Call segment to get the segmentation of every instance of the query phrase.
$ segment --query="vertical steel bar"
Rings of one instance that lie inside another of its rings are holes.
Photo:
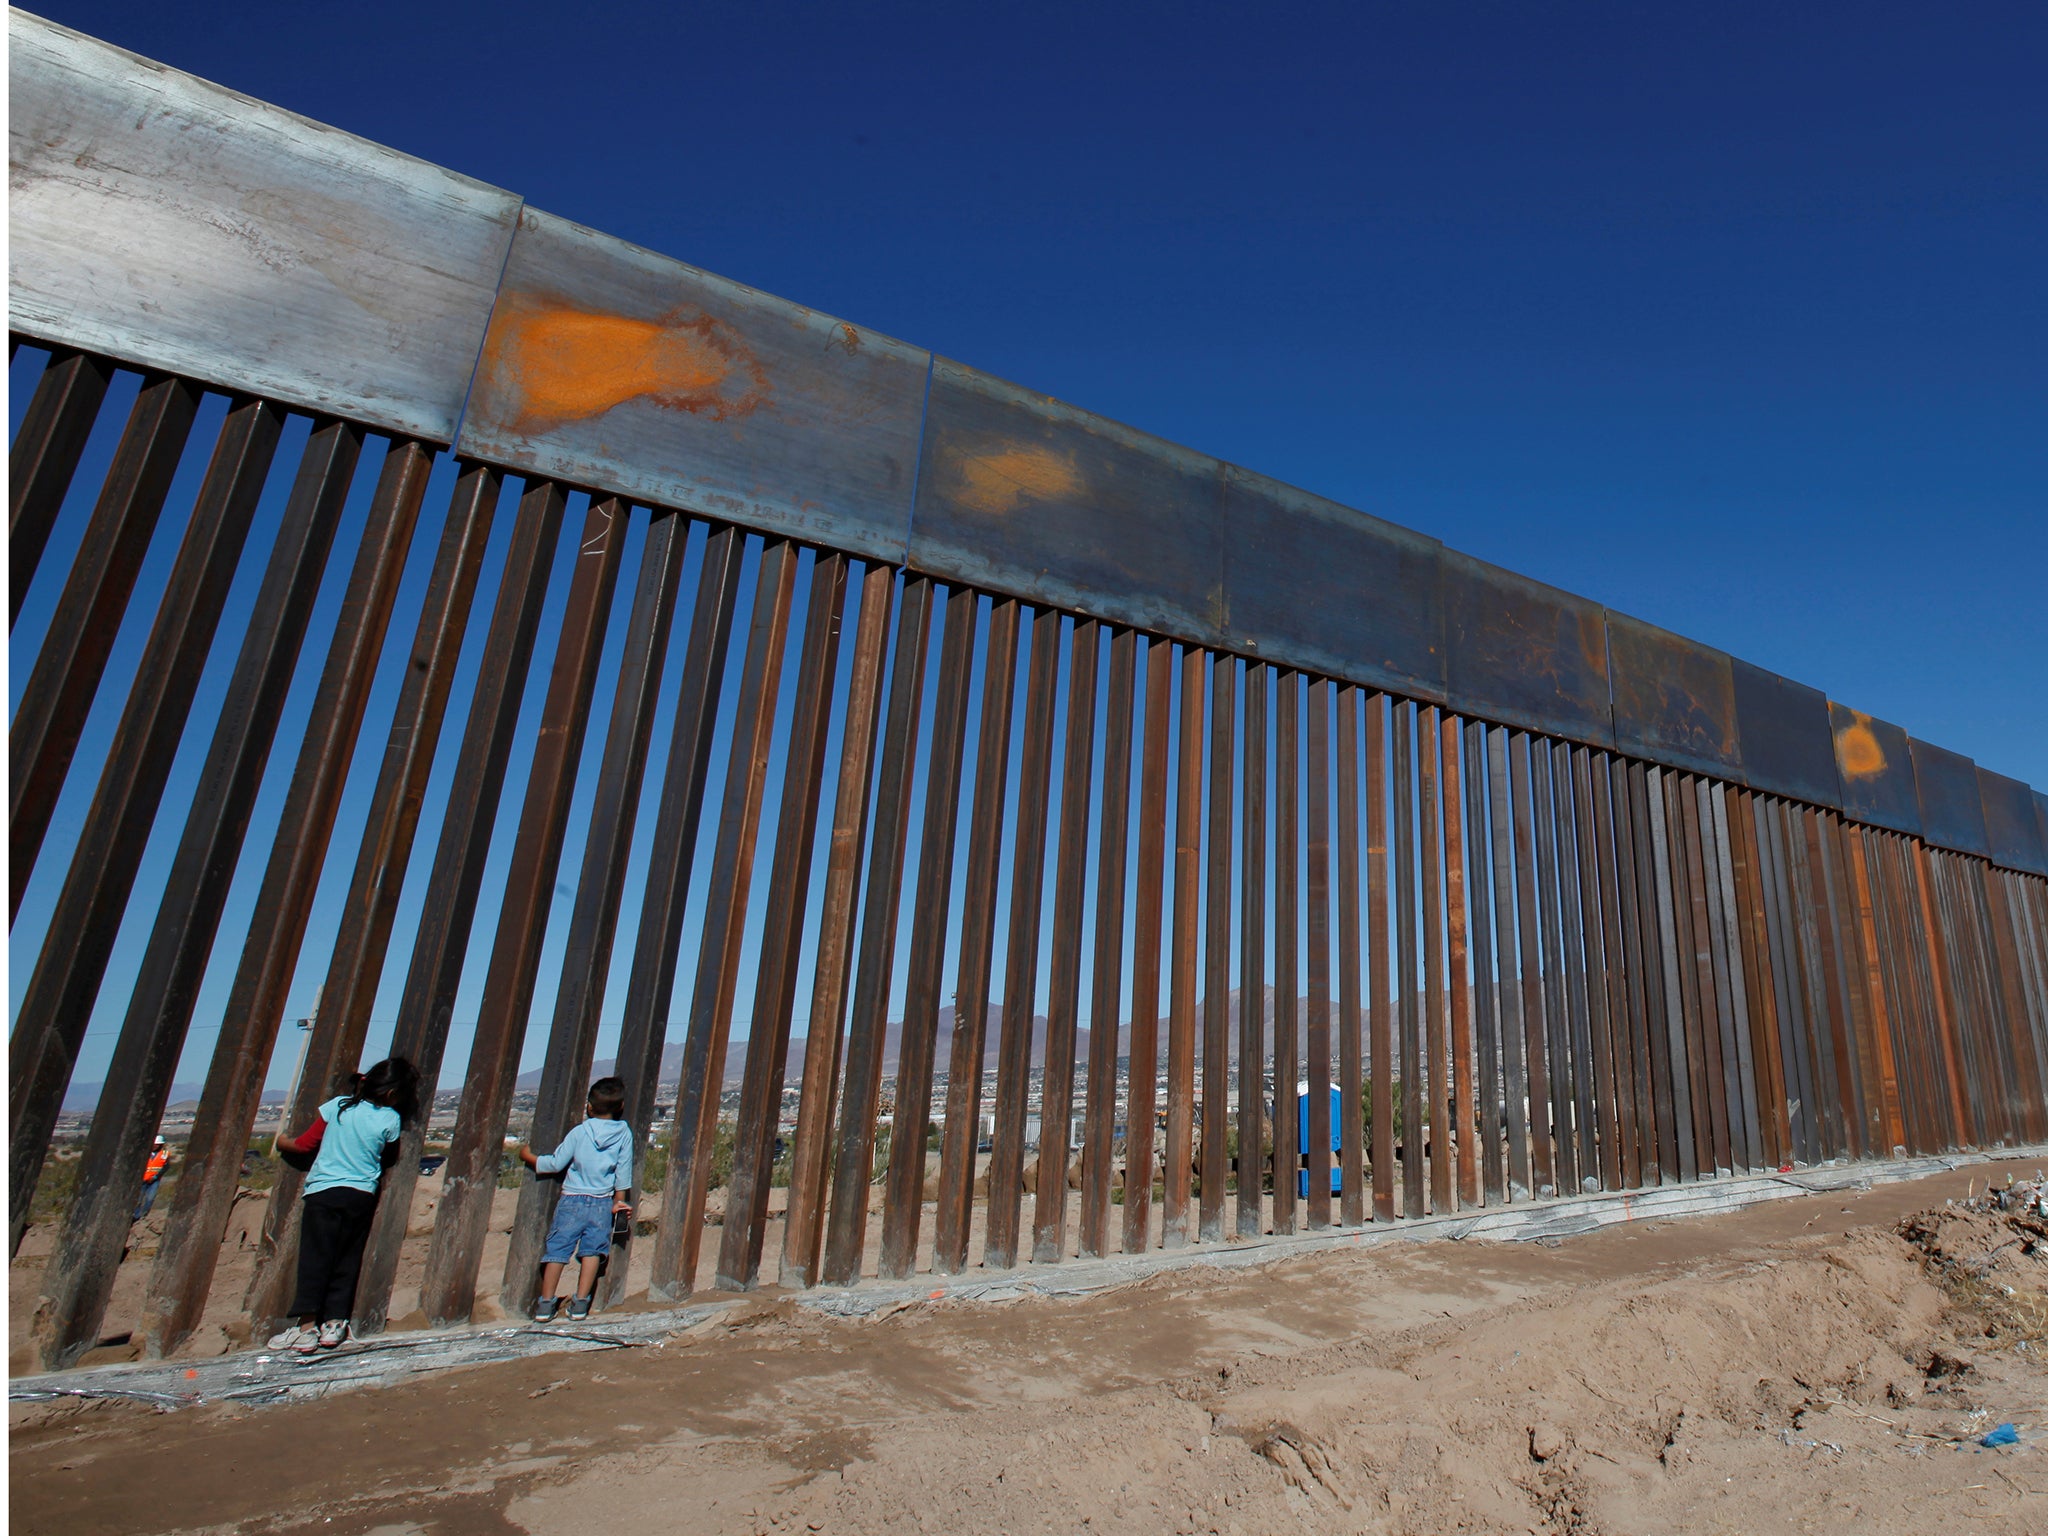
[[[1341,1165],[1341,1220],[1350,1226],[1366,1222],[1365,1093],[1361,910],[1358,735],[1358,689],[1340,684],[1336,700],[1337,900],[1337,1035]]]
[[[1266,880],[1267,665],[1254,661],[1246,664],[1243,776],[1240,985],[1239,994],[1236,1233],[1241,1237],[1256,1238],[1264,1231],[1265,1126]]]
[[[1204,685],[1208,657],[1196,647],[1183,647],[1180,689],[1180,722],[1170,982],[1167,1101],[1163,1193],[1163,1246],[1182,1247],[1192,1238],[1189,1207],[1194,1141],[1194,1091],[1198,990],[1199,897]]]
[[[981,699],[981,719],[977,750],[949,1071],[946,1118],[935,1219],[934,1268],[939,1273],[957,1273],[966,1267],[979,1130],[1004,808],[1021,606],[1013,598],[992,599]]]
[[[1726,785],[1712,784],[1708,802],[1713,843],[1710,867],[1714,875],[1713,892],[1721,917],[1720,944],[1729,990],[1728,1038],[1731,1044],[1735,1075],[1731,1082],[1731,1113],[1739,1100],[1741,1125],[1740,1164],[1749,1169],[1765,1168],[1749,1020],[1748,980],[1742,939],[1743,915],[1736,899]]]
[[[10,1168],[12,1240],[18,1247],[28,1207],[114,941],[280,434],[282,414],[264,402],[236,404],[225,421],[98,781],[89,814],[18,1013],[10,1047]],[[93,1208],[76,1219],[98,1223],[90,1246],[101,1254],[127,1231],[107,1224],[126,1214],[162,1109],[159,1103],[137,1145],[121,1162],[117,1192],[103,1196],[99,1188],[121,1158],[116,1114],[133,1104],[142,1119],[149,1094],[140,1079],[147,1043],[124,1027],[125,1052],[118,1047],[75,1190]],[[83,1298],[70,1297],[84,1229],[54,1252],[44,1327],[65,1336],[79,1321],[59,1318]],[[13,853],[17,900],[35,852]],[[90,1288],[100,1298],[85,1329],[96,1328],[111,1273]],[[269,609],[251,617],[276,619]]]
[[[802,639],[762,934],[716,1278],[719,1289],[750,1290],[757,1282],[768,1211],[768,1194],[783,1103],[787,1061],[830,724],[849,563],[845,555],[820,550],[814,560]]]
[[[1739,1069],[1734,1050],[1734,1021],[1727,955],[1725,919],[1721,907],[1717,840],[1714,833],[1708,780],[1695,778],[1686,808],[1694,849],[1695,911],[1703,915],[1695,924],[1707,965],[1702,974],[1702,1002],[1709,1021],[1706,1034],[1715,1104],[1720,1113],[1716,1125],[1718,1165],[1737,1171],[1746,1165]]]
[[[1331,1069],[1330,816],[1329,776],[1331,683],[1317,676],[1309,682],[1307,733],[1307,1026],[1308,1226],[1313,1231],[1331,1225],[1332,1164]]]
[[[1015,1265],[1019,1233],[1031,1055],[1040,953],[1044,865],[1061,620],[1056,610],[1036,609],[1032,617],[1017,814],[1013,847],[1004,990],[999,1029],[997,1084],[983,1262],[993,1269]]]
[[[1292,1234],[1296,1229],[1303,1160],[1298,1118],[1298,1085],[1301,1080],[1300,1044],[1299,911],[1300,881],[1300,674],[1283,669],[1277,673],[1275,717],[1274,965],[1273,1074],[1274,1194],[1273,1223],[1275,1233]]]
[[[1653,794],[1645,763],[1629,762],[1624,773],[1634,888],[1635,951],[1642,974],[1644,1054],[1648,1062],[1650,1117],[1654,1132],[1654,1150],[1650,1160],[1659,1184],[1676,1183],[1682,1175],[1677,1151],[1678,1135],[1666,1013],[1667,997],[1661,904],[1658,892],[1659,872],[1652,821]]]
[[[1133,950],[1132,1015],[1129,1055],[1129,1102],[1126,1115],[1125,1171],[1122,1246],[1126,1253],[1143,1252],[1150,1246],[1158,1061],[1158,1036],[1168,782],[1171,724],[1172,651],[1168,641],[1148,639],[1146,656],[1145,719],[1141,773],[1137,879]]]
[[[478,1297],[478,1277],[504,1153],[505,1138],[582,750],[628,529],[629,509],[621,500],[593,498],[587,508],[517,829],[482,999],[422,1281],[421,1308],[433,1327],[470,1319]]]
[[[1580,746],[1571,753],[1580,921],[1583,929],[1585,989],[1591,1050],[1592,1123],[1602,1186],[1610,1190],[1625,1187],[1621,1158],[1622,1135],[1616,1086],[1616,1056],[1608,1005],[1607,886],[1601,877],[1604,840],[1594,801],[1594,766],[1588,750]]]
[[[1703,1176],[1729,1168],[1719,1057],[1718,1019],[1695,804],[1695,780],[1686,774],[1666,779],[1667,805],[1671,828],[1675,887],[1674,900],[1681,939],[1682,993],[1687,1009],[1688,1079],[1692,1095],[1697,1156]]]
[[[723,1079],[724,1062],[743,943],[798,558],[794,544],[771,538],[761,550],[706,901],[699,954],[668,1147],[668,1163],[649,1285],[650,1295],[666,1300],[694,1291]]]
[[[1520,980],[1524,964],[1519,946],[1515,891],[1515,801],[1510,785],[1507,730],[1495,726],[1486,732],[1487,766],[1493,869],[1495,945],[1499,969],[1498,1002],[1500,1018],[1502,1096],[1507,1142],[1505,1199],[1528,1199],[1534,1188],[1530,1164],[1529,1109],[1530,1096]]]
[[[616,1060],[626,1092],[624,1116],[639,1142],[638,1176],[653,1138],[658,1082],[666,1043],[667,1015],[682,938],[682,921],[708,773],[716,708],[738,594],[745,535],[731,526],[715,525],[707,530],[678,689],[665,773],[660,792]],[[601,1305],[611,1306],[624,1296],[631,1268],[632,1236],[615,1245],[597,1294]]]
[[[1427,1056],[1425,1072],[1426,1120],[1412,1133],[1417,1149],[1427,1154],[1431,1209],[1440,1214],[1452,1209],[1454,1175],[1448,1120],[1451,1091],[1449,1025],[1446,978],[1444,900],[1439,820],[1440,726],[1438,709],[1431,705],[1418,710],[1417,744],[1419,791],[1422,920]]]
[[[1456,1145],[1456,1200],[1467,1207],[1479,1205],[1480,1196],[1474,1106],[1474,1060],[1472,996],[1468,981],[1469,956],[1465,876],[1465,811],[1460,754],[1462,731],[1458,718],[1446,714],[1441,727],[1445,889],[1449,974],[1450,1081],[1453,1103],[1450,1133]]]
[[[1041,1131],[1033,1207],[1033,1260],[1044,1264],[1064,1258],[1082,957],[1082,947],[1099,654],[1099,623],[1077,617],[1071,637],[1059,834],[1056,858],[1048,1022],[1041,1090]]]
[[[1530,738],[1530,764],[1537,912],[1540,931],[1543,1016],[1546,1027],[1548,1108],[1553,1145],[1555,1190],[1559,1194],[1577,1193],[1580,1188],[1577,1139],[1573,1113],[1575,1068],[1571,1046],[1573,1024],[1565,1000],[1567,959],[1564,953],[1558,881],[1558,806],[1552,774],[1552,743]]]
[[[786,1287],[807,1288],[818,1276],[824,1241],[823,1217],[830,1162],[829,1143],[841,1061],[842,1036],[856,942],[857,898],[882,700],[882,681],[897,572],[891,565],[870,564],[864,575],[842,734],[833,826],[831,830],[795,1132],[779,1279]],[[1014,606],[1009,613],[1008,634],[1014,651]],[[1004,611],[997,606],[995,632],[1004,628]],[[1002,681],[1007,705],[1007,675]]]
[[[41,374],[9,453],[10,495],[10,628],[17,619],[112,377],[113,363],[91,354],[59,348],[53,351]]]
[[[1399,1057],[1401,1069],[1400,1148],[1404,1215],[1414,1218],[1425,1214],[1424,1187],[1425,1101],[1422,1054],[1423,1009],[1425,981],[1418,948],[1416,812],[1416,759],[1414,743],[1414,706],[1402,700],[1393,703],[1392,760],[1396,983],[1399,1017]]]
[[[1527,734],[1516,732],[1510,765],[1513,782],[1514,847],[1517,878],[1518,960],[1521,993],[1525,1075],[1521,1097],[1526,1106],[1532,1188],[1539,1197],[1558,1193],[1556,1149],[1553,1141],[1542,950],[1539,937],[1536,857],[1534,847],[1534,790],[1531,765],[1543,752]],[[1511,1112],[1517,1096],[1510,1085]]]
[[[1748,1005],[1740,1026],[1746,1030],[1754,1068],[1759,1152],[1764,1167],[1775,1169],[1787,1162],[1787,1137],[1783,1129],[1784,1095],[1776,1049],[1775,1001],[1770,969],[1750,791],[1737,789],[1727,821],[1737,925]]]
[[[16,915],[192,427],[200,398],[199,388],[181,379],[155,378],[146,382],[134,405],[77,554],[33,662],[10,726],[10,925]],[[347,427],[348,453],[360,447],[361,430]]]
[[[1111,631],[1096,882],[1096,899],[1079,1242],[1080,1257],[1101,1258],[1109,1252],[1109,1220],[1112,1191],[1125,920],[1125,883],[1130,823],[1129,808],[1137,632],[1120,625]]]
[[[1691,1090],[1683,975],[1679,955],[1679,933],[1676,920],[1677,892],[1665,780],[1661,770],[1651,766],[1639,786],[1647,806],[1651,876],[1657,915],[1658,961],[1662,984],[1660,1054],[1670,1091],[1670,1133],[1664,1147],[1664,1167],[1667,1177],[1675,1170],[1679,1182],[1694,1182],[1700,1175]]]
[[[1487,791],[1486,728],[1480,721],[1466,721],[1463,730],[1466,843],[1476,1056],[1474,1087],[1480,1186],[1486,1205],[1505,1204],[1506,1186],[1503,1159],[1502,1095],[1500,1085],[1501,1011],[1494,956],[1494,893],[1492,885]]]
[[[866,1228],[877,1143],[877,1121],[902,888],[933,599],[933,582],[920,574],[906,575],[885,719],[859,951],[848,1032],[843,1093],[836,1138],[820,1280],[828,1284],[851,1284],[864,1268]],[[892,1129],[891,1155],[923,1156],[921,1127],[909,1132],[899,1124]]]
[[[1617,927],[1609,955],[1619,954],[1622,969],[1618,1018],[1630,1063],[1629,1083],[1621,1090],[1629,1094],[1634,1162],[1633,1185],[1650,1188],[1662,1179],[1650,1036],[1650,996],[1646,981],[1642,911],[1635,838],[1635,816],[1630,765],[1618,756],[1606,761],[1600,790],[1611,809]]]
[[[172,1352],[198,1323],[239,1184],[241,1161],[259,1106],[263,1083],[361,722],[403,573],[433,455],[417,444],[394,443],[388,451],[352,568],[284,803],[215,1047],[145,1301],[145,1348],[154,1356]]]
[[[1221,653],[1214,658],[1211,673],[1207,865],[1205,883],[1204,995],[1201,1006],[1202,1042],[1202,1104],[1200,1158],[1199,1236],[1204,1241],[1219,1241],[1223,1238],[1229,1158],[1230,957],[1232,926],[1232,873],[1237,661]]]
[[[1600,935],[1607,1035],[1611,1055],[1614,1135],[1618,1145],[1615,1163],[1623,1188],[1641,1188],[1640,1129],[1636,1110],[1634,1017],[1629,1007],[1620,882],[1616,852],[1616,828],[1612,800],[1613,766],[1606,753],[1595,753],[1590,761],[1589,780],[1592,799],[1595,870],[1600,897]]]
[[[1389,940],[1390,874],[1388,848],[1388,715],[1391,704],[1385,695],[1375,694],[1367,700],[1365,715],[1366,910],[1368,934],[1370,1040],[1368,1053],[1371,1078],[1370,1149],[1374,1220],[1395,1220],[1394,1180],[1396,1171],[1394,1078],[1397,1055],[1393,991],[1397,969]]]
[[[1581,879],[1583,865],[1577,804],[1574,789],[1574,752],[1568,743],[1556,742],[1551,749],[1560,899],[1564,990],[1569,1021],[1567,1039],[1572,1065],[1571,1082],[1563,1098],[1571,1107],[1573,1153],[1578,1189],[1599,1184],[1598,1124],[1596,1103],[1598,1064],[1593,1048],[1593,1030],[1590,1016],[1584,892]]]
[[[975,591],[961,586],[950,591],[944,617],[944,633],[924,805],[918,880],[912,924],[904,1019],[900,1039],[891,1156],[887,1172],[879,1273],[885,1278],[905,1278],[914,1270],[924,1195],[926,1128],[929,1118],[950,901],[974,643],[980,598]]]

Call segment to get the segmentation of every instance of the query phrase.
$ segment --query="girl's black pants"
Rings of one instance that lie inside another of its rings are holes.
[[[305,1196],[298,1256],[297,1291],[290,1315],[343,1322],[351,1316],[361,1261],[378,1198],[376,1192],[338,1186]]]

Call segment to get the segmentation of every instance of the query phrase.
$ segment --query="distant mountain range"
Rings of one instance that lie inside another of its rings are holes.
[[[950,1005],[939,1012],[934,1065],[942,1073],[950,1068],[956,1012]],[[666,1085],[678,1081],[681,1061],[683,1021],[671,1021],[671,1039],[664,1050],[659,1081]],[[1001,1025],[1001,1005],[990,1005],[984,1037],[983,1071],[994,1070],[998,1060]],[[66,1112],[88,1111],[97,1104],[103,1083],[74,1084],[63,1101]],[[743,1080],[747,1043],[736,1039],[728,1049],[724,1085],[734,1088]],[[903,1022],[891,1021],[885,1034],[884,1073],[891,1076],[898,1071]],[[800,1082],[807,1038],[798,1036],[791,1041],[784,1083],[793,1086]],[[1043,1066],[1048,1019],[1041,1012],[1033,1018],[1032,1064]],[[171,1089],[170,1104],[174,1107],[195,1103],[201,1092],[200,1084],[178,1083]],[[1235,989],[1230,993],[1231,1055],[1235,1060],[1240,995]],[[1076,1042],[1076,1066],[1085,1070],[1091,1031],[1079,1027]],[[537,1068],[519,1075],[517,1089],[527,1092],[538,1090],[543,1072]],[[1297,1041],[1305,1050],[1307,1002],[1305,996],[1297,1002]],[[1164,1066],[1168,1042],[1168,1019],[1162,1015],[1158,1028],[1158,1066]],[[617,1061],[608,1057],[593,1063],[592,1078],[613,1074]],[[1128,1055],[1129,1025],[1119,1028],[1118,1056]],[[284,1101],[282,1090],[265,1091],[262,1102],[268,1106]],[[1273,988],[1265,988],[1265,1013],[1270,1025],[1274,1006]],[[443,1082],[444,1090],[458,1085]],[[1196,1005],[1199,1022],[1202,1004]]]

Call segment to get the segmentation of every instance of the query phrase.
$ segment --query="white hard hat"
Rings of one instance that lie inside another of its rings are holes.
[[[159,1133],[154,1140],[154,1144],[159,1147],[165,1146],[165,1138]]]

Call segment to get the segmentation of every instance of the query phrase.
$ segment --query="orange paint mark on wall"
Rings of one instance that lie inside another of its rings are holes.
[[[1054,501],[1076,496],[1084,485],[1072,455],[1037,446],[1010,446],[962,459],[955,470],[959,498],[976,509],[996,515],[1012,513],[1027,501]]]
[[[1856,778],[1874,777],[1884,772],[1886,767],[1885,754],[1871,726],[1871,716],[1852,710],[1853,723],[1836,734],[1838,765],[1843,773]]]
[[[533,297],[510,295],[501,300],[485,350],[486,386],[520,431],[543,431],[563,423],[598,416],[630,400],[647,398],[662,406],[721,421],[750,414],[768,400],[770,390],[764,370],[739,335],[720,320],[701,314],[649,321],[587,311]]]

